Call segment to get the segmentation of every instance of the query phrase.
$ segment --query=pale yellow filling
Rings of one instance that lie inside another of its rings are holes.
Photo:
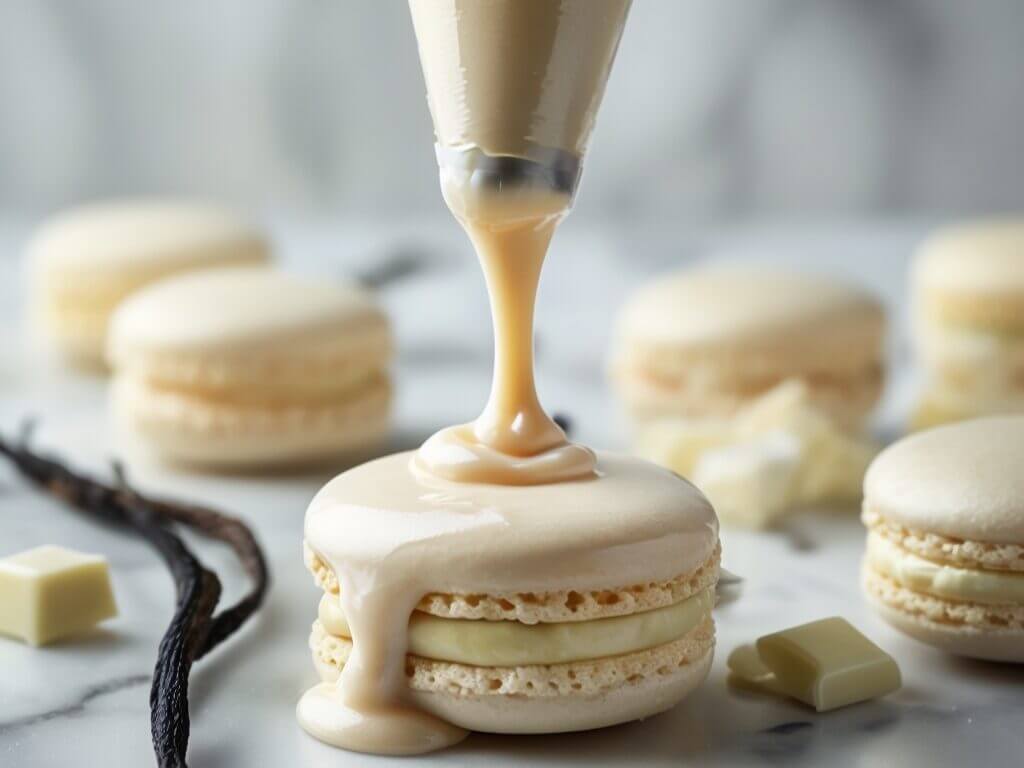
[[[136,372],[129,373],[140,387],[152,393],[182,397],[214,407],[218,405],[265,407],[293,407],[299,405],[317,406],[350,399],[376,388],[387,385],[387,375],[383,368],[364,368],[353,366],[339,367],[329,376],[280,375],[275,377],[267,376],[245,382],[230,382],[218,386],[160,380],[143,376]]]
[[[75,337],[89,337],[99,348],[105,335],[112,305],[80,306],[56,306],[45,301],[34,306],[34,318],[40,326],[62,336]]]
[[[934,422],[988,412],[1024,410],[1024,332],[1004,332],[951,325],[940,322],[922,322],[918,332],[918,344],[929,372],[928,401],[924,410],[938,413],[929,419]],[[930,414],[926,413],[919,420],[927,423]],[[950,412],[944,420],[942,411]]]
[[[868,534],[867,559],[872,568],[901,585],[913,590],[942,598],[990,604],[1024,603],[1024,573],[991,571],[961,568],[930,561],[907,551],[875,532]]]
[[[697,627],[709,616],[714,603],[713,588],[708,588],[687,599],[660,609],[616,617],[577,622],[528,624],[511,621],[466,620],[443,618],[419,612],[414,612],[409,625],[409,653],[431,659],[484,667],[558,664],[614,656],[646,650],[678,639]],[[320,603],[319,618],[329,634],[349,638],[350,631],[341,609],[337,595],[325,594]]]

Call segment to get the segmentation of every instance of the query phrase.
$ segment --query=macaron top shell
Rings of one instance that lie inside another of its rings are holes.
[[[355,286],[289,275],[259,266],[206,270],[174,277],[145,288],[125,301],[115,313],[107,353],[113,365],[142,358],[179,354],[189,356],[212,355],[242,356],[257,352],[283,358],[296,357],[319,351],[339,351],[341,347],[378,348],[383,358],[389,356],[390,336],[387,319],[370,294]]]
[[[811,346],[834,357],[836,339],[846,339],[844,354],[875,356],[884,325],[884,313],[879,303],[867,293],[847,283],[822,276],[794,273],[770,267],[750,265],[732,265],[693,268],[653,281],[635,293],[625,305],[618,321],[622,341],[669,347],[710,348],[730,348],[738,352],[750,348]]]
[[[121,281],[140,275],[165,272],[194,265],[234,262],[262,262],[268,258],[268,246],[261,234],[249,223],[230,212],[212,205],[153,200],[98,203],[80,207],[58,216],[44,225],[28,246],[28,252],[36,268],[48,276],[73,280],[83,276],[94,282],[106,275]]]
[[[305,538],[312,550],[335,568],[374,570],[383,561],[419,582],[420,596],[431,592],[490,594],[602,589],[664,581],[698,570],[717,551],[719,526],[713,508],[699,490],[674,473],[638,459],[607,453],[598,453],[598,476],[542,485],[512,486],[452,482],[417,473],[411,465],[413,453],[389,455],[346,471],[327,484],[310,503],[305,520]]]
[[[938,233],[922,246],[915,268],[915,277],[920,288],[954,294],[990,294],[995,296],[1011,294],[1024,294],[1024,220],[1003,219],[960,226]]]
[[[1024,544],[1024,417],[993,417],[958,423],[922,432],[900,441],[882,452],[871,466],[865,478],[865,508],[890,521],[914,530],[940,534],[947,537],[999,544]]]

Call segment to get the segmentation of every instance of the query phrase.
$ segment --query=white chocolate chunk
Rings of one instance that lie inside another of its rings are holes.
[[[760,692],[770,692],[785,695],[785,691],[779,686],[774,674],[762,661],[755,646],[751,644],[746,644],[736,648],[729,656],[727,660],[727,666],[730,672],[728,679],[729,684]]]
[[[756,647],[760,663],[774,675],[774,688],[813,707],[820,712],[883,696],[901,687],[901,675],[895,660],[840,617],[832,617],[789,629],[760,638]],[[761,669],[752,665],[745,654],[740,657],[734,670],[737,675]],[[741,673],[739,660],[746,662]]]
[[[642,429],[638,436],[639,453],[691,479],[709,497],[723,521],[758,528],[768,527],[796,508],[817,503],[859,499],[865,470],[876,452],[875,445],[864,439],[846,434],[811,403],[806,384],[795,380],[784,382],[746,407],[732,420],[678,420],[657,422]]]
[[[109,576],[108,564],[105,558],[55,546],[42,546],[0,560],[0,633],[22,639],[31,645],[38,646],[90,629],[103,620],[118,615]]]
[[[740,437],[754,436],[774,430],[785,429],[807,436],[822,430],[829,422],[828,418],[809,405],[810,401],[810,393],[807,385],[798,380],[792,379],[783,382],[754,400],[737,413],[735,420],[736,431]]]
[[[637,451],[644,457],[670,468],[682,476],[691,477],[695,466],[706,452],[728,445],[734,441],[732,425],[729,421],[713,419],[672,419],[652,422],[644,426],[637,435]]]
[[[806,504],[830,500],[856,499],[860,497],[863,478],[868,465],[876,453],[876,447],[867,440],[846,434],[825,415],[811,404],[809,390],[803,382],[793,380],[785,382],[766,394],[742,412],[737,419],[737,433],[745,438],[754,437],[773,431],[784,431],[798,440],[803,448],[803,457],[798,478],[793,489],[794,504]]]
[[[762,661],[755,645],[751,644],[744,644],[734,649],[727,659],[727,668],[733,673],[751,682],[755,682],[774,677],[773,673]]]
[[[803,456],[802,446],[796,437],[780,430],[753,440],[713,450],[705,454],[696,464],[691,479],[708,497],[719,514],[733,522],[756,528],[765,527],[782,515],[795,499],[794,491]]]

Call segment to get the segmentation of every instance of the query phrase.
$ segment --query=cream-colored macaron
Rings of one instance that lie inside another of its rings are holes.
[[[863,290],[842,280],[756,265],[699,266],[659,278],[633,293],[618,316],[610,368],[615,387],[633,417],[640,422],[671,417],[701,418],[731,416],[746,404],[787,380],[801,380],[809,387],[812,404],[848,428],[860,428],[879,397],[883,382],[882,346],[885,320],[882,305]]]
[[[396,454],[346,471],[321,490],[306,514],[305,561],[324,593],[309,641],[316,669],[327,686],[335,683],[353,651],[352,634],[338,595],[346,590],[384,588],[410,582],[403,555],[414,557],[416,578],[425,578],[422,591],[412,585],[414,603],[405,644],[385,634],[387,647],[408,647],[403,666],[408,698],[419,708],[463,729],[500,733],[552,733],[596,728],[651,716],[675,706],[705,679],[711,664],[715,638],[712,611],[720,557],[717,522],[712,507],[692,485],[659,467],[628,457],[598,454],[601,477],[531,486],[507,486],[418,479],[409,471],[410,454]],[[384,550],[388,561],[372,580],[344,581]]]
[[[868,528],[868,545],[863,570],[863,587],[870,602],[891,624],[920,640],[956,654],[991,660],[1024,662],[1024,415],[971,420],[922,432],[900,441],[880,454],[866,474],[863,520]]]
[[[1002,413],[1024,413],[1024,218],[987,221],[960,226],[936,234],[922,246],[914,263],[913,280],[916,349],[927,374],[926,390],[914,419],[915,426],[924,427],[951,420]]]
[[[115,372],[113,407],[118,423],[137,441],[165,460],[211,467],[235,467],[303,462],[364,448],[384,436],[388,420],[391,389],[388,368],[394,351],[388,319],[369,294],[353,286],[287,275],[264,267],[235,267],[178,275],[139,291],[121,305],[112,319],[108,348],[109,363]]]
[[[127,201],[91,204],[64,212],[43,223],[26,248],[33,288],[33,313],[38,327],[51,338],[55,347],[70,361],[91,366],[101,365],[108,320],[116,305],[138,288],[174,273],[208,267],[267,262],[269,249],[264,236],[251,224],[225,209],[206,204],[166,201]]]

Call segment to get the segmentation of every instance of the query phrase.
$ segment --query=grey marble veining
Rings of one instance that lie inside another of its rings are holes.
[[[856,588],[864,535],[853,510],[802,514],[777,531],[761,534],[729,530],[723,532],[724,565],[744,579],[717,610],[718,653],[710,678],[697,693],[673,711],[647,721],[578,735],[535,737],[472,736],[456,749],[415,760],[416,765],[835,766],[926,768],[959,765],[1017,766],[1024,751],[1024,669],[953,659],[897,634],[867,611]],[[37,650],[0,637],[0,765],[21,768],[77,765],[133,768],[151,764],[147,689],[159,637],[173,606],[172,585],[160,562],[143,543],[82,519],[32,491],[0,466],[0,556],[49,541],[104,553],[111,559],[120,616],[90,636]],[[150,465],[129,465],[134,480],[147,489],[215,504],[250,520],[268,551],[275,581],[266,607],[242,633],[196,666],[193,673],[191,762],[197,768],[252,768],[410,765],[410,760],[393,761],[348,754],[321,745],[299,730],[292,711],[301,692],[315,680],[306,642],[319,594],[302,566],[300,544],[303,509],[328,474],[224,477],[182,474]],[[395,318],[401,349],[394,447],[413,446],[440,424],[472,417],[489,384],[490,342],[480,280],[459,236],[447,228],[416,224],[409,227],[443,265],[385,284],[382,297]],[[572,416],[579,438],[600,446],[621,447],[625,436],[603,382],[601,362],[612,308],[638,276],[621,267],[625,234],[566,226],[547,269],[539,313],[540,383],[545,404]],[[795,703],[728,689],[723,659],[733,647],[768,631],[833,614],[845,615],[897,658],[904,672],[905,688],[885,699],[819,716]],[[0,262],[0,429],[10,431],[26,413],[41,417],[38,441],[80,466],[101,472],[115,451],[106,428],[104,381],[58,370],[27,345],[16,321],[18,292],[11,262]],[[909,226],[702,236],[687,245],[649,233],[646,245],[666,264],[686,254],[745,255],[844,271],[873,285],[895,307],[902,293],[905,257],[922,230]],[[279,233],[288,263],[305,270],[360,272],[360,254],[379,254],[408,241],[408,231],[376,235],[365,225],[314,234],[312,228],[283,224]],[[242,573],[224,549],[196,540],[197,549],[224,577],[227,600],[244,587]],[[912,378],[901,363],[881,417],[893,430],[912,393]],[[0,250],[10,249],[15,238],[0,226]]]

